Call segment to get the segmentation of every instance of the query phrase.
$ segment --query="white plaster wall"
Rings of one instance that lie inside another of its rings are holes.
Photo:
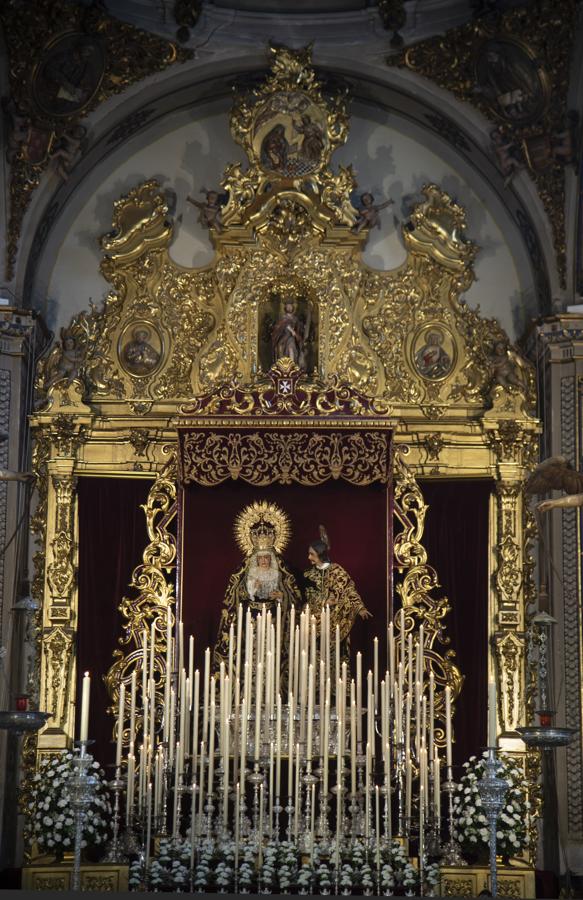
[[[388,269],[400,264],[406,255],[400,238],[400,224],[423,183],[436,182],[467,209],[468,234],[481,248],[476,264],[476,281],[465,297],[472,307],[479,303],[484,314],[497,317],[512,339],[521,335],[526,316],[516,267],[502,232],[483,200],[489,194],[485,188],[480,192],[478,176],[460,161],[458,167],[445,160],[431,134],[411,136],[408,122],[392,115],[383,121],[367,119],[365,106],[353,111],[351,133],[347,144],[336,152],[333,163],[354,164],[361,190],[370,190],[378,202],[391,197],[395,204],[382,212],[381,228],[372,230],[364,258],[373,267]],[[156,178],[162,186],[175,194],[174,218],[176,230],[171,252],[174,261],[186,267],[206,265],[214,258],[208,233],[198,221],[198,210],[185,200],[189,193],[200,200],[202,188],[216,187],[227,163],[244,160],[244,154],[230,136],[227,111],[214,111],[183,125],[169,122],[169,133],[152,140],[111,171],[70,226],[64,241],[56,255],[44,311],[53,329],[66,325],[74,314],[88,306],[89,297],[98,302],[109,288],[99,272],[100,253],[99,236],[110,230],[113,202],[143,180]]]

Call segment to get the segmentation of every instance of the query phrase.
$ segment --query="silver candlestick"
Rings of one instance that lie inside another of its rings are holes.
[[[108,784],[114,793],[113,835],[107,847],[106,853],[104,857],[104,862],[115,863],[123,863],[127,861],[127,858],[121,850],[119,838],[120,814],[120,798],[125,784],[125,780],[122,776],[120,766],[116,766],[115,775],[114,779]]]
[[[491,893],[493,897],[497,896],[497,866],[496,857],[497,823],[498,817],[503,806],[505,797],[508,787],[508,782],[504,779],[498,777],[499,765],[496,754],[496,748],[490,747],[485,765],[486,773],[478,784],[478,791],[488,819],[490,835],[489,841],[491,889]]]
[[[94,795],[97,779],[89,771],[93,758],[87,751],[87,740],[79,741],[78,748],[79,752],[73,759],[74,770],[70,785],[70,790],[75,817],[74,860],[72,886],[72,891],[80,891],[80,886],[81,853],[82,845],[83,829],[88,810]]]
[[[461,854],[459,846],[455,840],[453,834],[453,796],[457,787],[455,782],[453,781],[451,767],[448,770],[448,779],[444,782],[443,787],[444,791],[448,794],[448,811],[449,841],[444,845],[442,855],[442,864],[448,866],[463,866],[467,865]]]

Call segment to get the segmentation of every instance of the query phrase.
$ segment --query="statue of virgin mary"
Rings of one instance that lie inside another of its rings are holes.
[[[236,623],[238,610],[241,605],[245,615],[248,608],[254,614],[266,609],[271,610],[275,622],[278,604],[281,604],[281,617],[282,637],[286,645],[291,605],[301,605],[301,595],[294,578],[281,555],[288,542],[290,534],[289,520],[286,514],[274,504],[263,501],[257,501],[241,510],[235,521],[235,534],[237,542],[245,557],[239,569],[231,575],[227,587],[220,620],[218,638],[215,647],[215,666],[228,657],[230,625]]]

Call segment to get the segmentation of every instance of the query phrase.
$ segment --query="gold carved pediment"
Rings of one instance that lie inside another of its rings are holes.
[[[477,247],[465,237],[465,211],[436,185],[427,185],[401,232],[408,258],[395,270],[378,272],[361,260],[368,230],[354,228],[355,210],[350,201],[356,183],[350,168],[332,169],[332,152],[348,138],[346,95],[325,92],[311,65],[309,48],[303,51],[279,50],[272,53],[272,73],[261,88],[237,98],[231,121],[232,133],[248,154],[248,166],[228,166],[222,182],[227,204],[202,210],[216,253],[210,266],[188,269],[174,263],[168,251],[177,225],[171,222],[164,193],[154,180],[145,182],[115,203],[112,231],[102,238],[102,272],[113,286],[102,309],[80,314],[70,325],[40,371],[39,388],[54,391],[59,381],[77,379],[84,384],[86,401],[101,404],[125,402],[138,414],[171,407],[234,379],[249,386],[262,381],[282,350],[275,347],[273,335],[288,306],[302,334],[302,360],[296,359],[314,382],[336,378],[388,403],[395,414],[416,410],[427,418],[480,416],[491,405],[495,388],[528,400],[533,391],[532,375],[513,350],[498,323],[483,318],[463,303],[463,292],[471,286]]]

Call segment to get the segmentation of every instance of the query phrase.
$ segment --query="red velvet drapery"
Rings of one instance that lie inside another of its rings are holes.
[[[377,633],[381,639],[385,629],[387,596],[387,562],[389,542],[389,494],[386,484],[376,483],[362,487],[342,481],[330,480],[318,486],[278,485],[260,488],[238,481],[228,481],[213,487],[190,485],[184,489],[182,504],[182,567],[181,590],[182,614],[186,634],[194,633],[197,663],[201,665],[205,646],[214,646],[225,591],[230,575],[241,566],[243,557],[234,539],[233,526],[237,513],[254,500],[264,499],[275,503],[287,513],[291,521],[292,537],[283,557],[300,583],[308,564],[307,555],[309,543],[319,537],[318,526],[324,524],[330,538],[332,559],[342,565],[352,576],[373,618],[366,621],[359,620],[353,632],[352,649],[365,651],[367,660],[372,647],[372,637]]]
[[[128,586],[134,569],[140,562],[148,540],[144,513],[139,505],[146,502],[152,481],[144,479],[112,478],[81,478],[78,483],[79,534],[79,608],[77,638],[77,697],[80,704],[80,688],[83,671],[89,671],[92,677],[91,694],[90,738],[96,741],[91,750],[102,765],[114,761],[115,749],[112,740],[113,719],[104,712],[110,703],[103,679],[113,662],[112,654],[122,633],[122,618],[117,609],[123,596],[129,595]]]
[[[451,648],[456,652],[456,661],[465,679],[454,717],[454,764],[459,765],[486,746],[487,736],[488,589],[489,503],[494,484],[489,480],[441,480],[421,481],[420,486],[425,500],[429,504],[423,540],[431,564],[437,571],[443,593],[450,601],[452,610],[445,622],[446,633],[451,637]]]

